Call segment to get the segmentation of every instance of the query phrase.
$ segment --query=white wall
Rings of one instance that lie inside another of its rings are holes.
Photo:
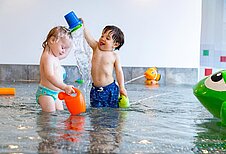
[[[83,18],[96,39],[100,36],[102,29],[106,24],[113,24],[118,26],[123,30],[126,37],[124,46],[120,50],[121,60],[122,66],[147,67],[151,66],[164,67],[168,67],[199,68],[200,41],[201,25],[201,0],[116,0],[112,1],[102,0],[72,0],[68,1],[58,0],[0,0],[0,64],[39,64],[39,58],[42,51],[41,45],[48,32],[54,26],[67,24],[63,16],[72,10],[79,16]],[[69,58],[63,61],[63,64],[75,64],[75,60],[72,52]]]

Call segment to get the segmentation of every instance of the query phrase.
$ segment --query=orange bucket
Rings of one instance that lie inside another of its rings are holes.
[[[71,114],[72,115],[76,115],[86,111],[86,105],[85,100],[82,94],[79,89],[73,88],[75,90],[76,96],[66,94],[65,92],[61,92],[58,94],[58,98],[61,100],[65,100],[66,105],[68,109]]]

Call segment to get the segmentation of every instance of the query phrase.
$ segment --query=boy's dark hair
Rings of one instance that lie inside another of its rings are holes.
[[[110,33],[114,34],[112,36],[112,37],[115,42],[119,43],[119,46],[115,48],[115,50],[119,50],[120,48],[124,43],[124,35],[120,28],[117,27],[112,25],[110,25],[106,26],[103,30],[103,34],[104,33],[110,30]]]

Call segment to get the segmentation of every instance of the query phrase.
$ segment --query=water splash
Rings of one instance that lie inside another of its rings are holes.
[[[92,51],[85,39],[84,37],[83,30],[84,29],[80,28],[72,33],[74,46],[74,55],[76,60],[76,64],[79,70],[80,77],[77,79],[84,80],[84,83],[82,84],[78,84],[78,88],[84,92],[85,95],[86,93],[86,99],[88,98],[87,96],[89,93],[89,91],[91,83],[91,63]]]

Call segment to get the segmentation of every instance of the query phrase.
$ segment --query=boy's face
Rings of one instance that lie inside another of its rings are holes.
[[[99,45],[98,43],[100,50],[107,51],[113,51],[118,45],[119,44],[115,42],[112,37],[113,33],[111,33],[110,29],[108,32],[107,30],[104,34],[103,32],[99,40]]]

